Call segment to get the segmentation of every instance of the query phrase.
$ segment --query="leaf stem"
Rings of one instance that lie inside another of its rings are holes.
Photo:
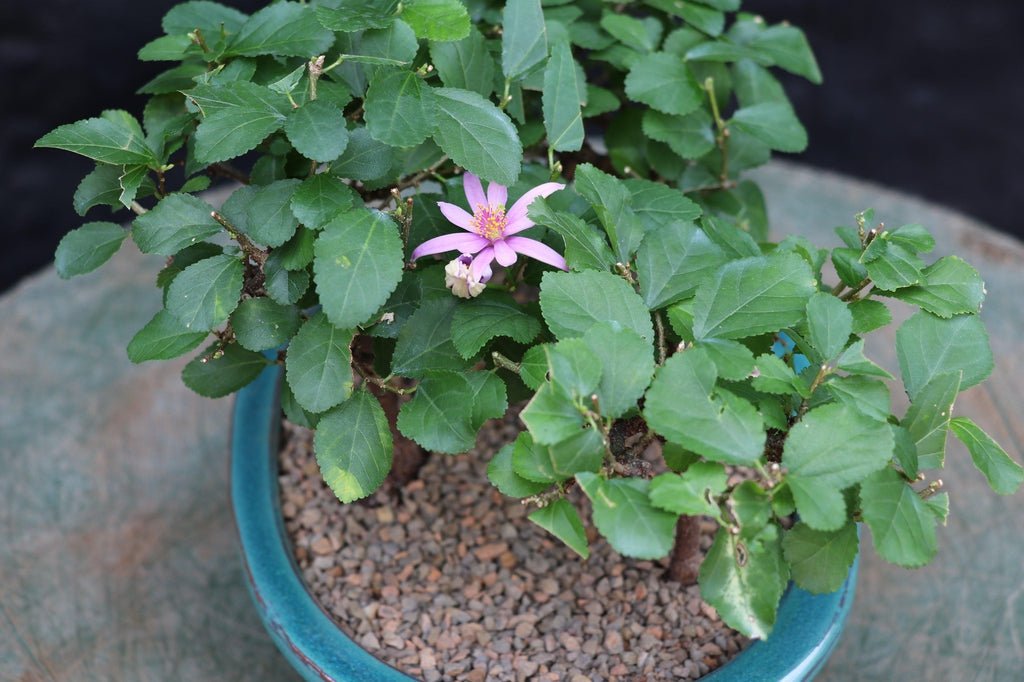
[[[243,234],[225,217],[216,211],[212,211],[211,215],[228,233],[230,237],[238,243],[244,253],[261,267],[265,264],[268,254],[253,243],[247,236]]]
[[[654,313],[654,318],[657,332],[659,359],[659,365],[663,365],[666,361],[667,357],[667,352],[665,330],[662,312],[659,310]]]
[[[716,96],[714,90],[714,78],[708,77],[704,83],[704,88],[709,98],[715,124],[717,131],[716,142],[722,158],[719,179],[723,187],[728,183],[729,173],[729,165],[728,142],[730,134],[729,130],[721,116]]]

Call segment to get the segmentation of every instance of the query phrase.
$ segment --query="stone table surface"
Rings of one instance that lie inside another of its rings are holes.
[[[128,247],[103,269],[67,284],[47,268],[0,299],[0,681],[173,680],[296,680],[263,630],[245,589],[228,499],[228,430],[231,402],[197,398],[177,378],[183,361],[132,366],[123,350],[129,338],[158,310],[159,296],[152,279],[160,263]],[[944,479],[951,496],[951,521],[940,533],[940,555],[931,566],[913,572],[888,565],[875,555],[866,532],[857,597],[844,638],[819,680],[1016,680],[1024,676],[1024,545],[1021,541],[1024,493],[1005,498],[992,494],[960,445],[951,439]],[[989,383],[962,394],[955,408],[993,434],[1017,461],[1024,459],[1024,423],[1020,409],[1024,370],[1024,246],[962,215],[869,184],[796,165],[777,163],[755,174],[765,192],[775,235],[801,233],[829,246],[838,242],[830,230],[869,206],[890,226],[918,221],[937,234],[936,254],[961,253],[984,273],[990,293],[982,314],[990,328],[997,367]],[[892,324],[869,350],[888,369],[896,369]]]

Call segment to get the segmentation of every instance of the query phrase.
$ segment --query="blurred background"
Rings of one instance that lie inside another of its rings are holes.
[[[852,3],[817,0],[745,0],[744,9],[762,14],[771,23],[787,19],[806,31],[826,79],[818,88],[798,78],[783,78],[795,106],[810,135],[810,146],[800,162],[867,179],[958,209],[1004,231],[1024,238],[1024,221],[1019,217],[1024,183],[1024,84],[1019,73],[1024,64],[1024,4],[1013,0],[973,0],[969,3],[937,3],[932,0],[862,0]],[[0,225],[0,292],[51,261],[54,248],[63,234],[84,222],[72,209],[71,197],[81,177],[92,168],[88,160],[55,150],[31,150],[32,142],[57,125],[97,115],[103,108],[122,108],[140,114],[144,100],[133,91],[165,67],[160,63],[140,63],[134,57],[139,47],[160,34],[160,19],[174,0],[47,0],[31,3],[0,1],[0,202],[5,214]],[[220,0],[249,13],[265,4],[265,0]],[[98,208],[89,220],[105,219]]]

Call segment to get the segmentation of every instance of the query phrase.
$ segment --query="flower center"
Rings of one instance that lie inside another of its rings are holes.
[[[489,240],[494,241],[499,239],[503,236],[507,223],[504,205],[488,206],[478,204],[475,208],[471,224],[475,232]]]

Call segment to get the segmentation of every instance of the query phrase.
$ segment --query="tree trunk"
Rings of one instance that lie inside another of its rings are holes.
[[[668,567],[664,578],[687,585],[694,584],[697,580],[702,559],[700,551],[700,519],[692,516],[680,516],[676,528],[675,543],[670,558]]]

